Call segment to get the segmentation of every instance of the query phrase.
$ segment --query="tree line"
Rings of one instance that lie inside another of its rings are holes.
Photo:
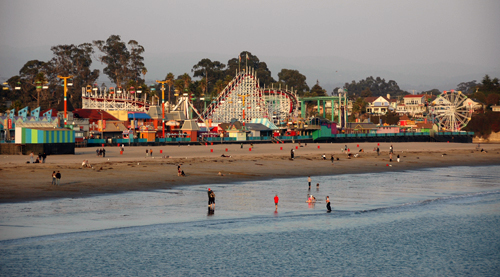
[[[33,60],[29,61],[20,69],[19,74],[8,79],[7,83],[11,90],[0,90],[0,99],[13,101],[12,107],[0,107],[1,111],[14,108],[17,110],[26,106],[33,108],[40,106],[44,109],[56,106],[63,98],[63,88],[60,80],[57,76],[73,76],[73,89],[68,90],[68,97],[76,108],[81,108],[81,88],[90,85],[94,85],[100,76],[101,71],[91,68],[94,56],[105,66],[102,72],[115,86],[127,89],[131,87],[140,88],[151,96],[155,95],[160,96],[159,84],[150,85],[146,84],[147,67],[144,63],[145,48],[133,39],[124,43],[119,35],[112,35],[105,40],[95,40],[90,43],[51,46],[53,56],[49,61]],[[167,73],[165,77],[167,87],[166,96],[187,92],[198,97],[203,96],[207,98],[214,97],[220,93],[234,77],[238,70],[246,65],[256,72],[260,86],[293,89],[300,97],[336,95],[338,91],[338,87],[329,93],[321,87],[318,79],[311,88],[307,83],[307,77],[294,69],[283,69],[277,74],[278,80],[274,79],[266,63],[248,51],[242,51],[238,57],[230,59],[225,63],[207,58],[202,59],[192,67],[191,72],[175,75],[171,72]],[[384,78],[371,76],[359,81],[352,81],[343,85],[347,89],[349,98],[354,102],[356,111],[362,113],[366,105],[363,101],[363,97],[374,96],[401,96],[409,93],[400,88],[395,80],[386,81]],[[480,85],[475,81],[461,83],[457,86],[464,92],[472,95],[476,98],[487,103],[498,103],[498,78],[490,79],[487,75]],[[21,90],[14,90],[18,86]]]

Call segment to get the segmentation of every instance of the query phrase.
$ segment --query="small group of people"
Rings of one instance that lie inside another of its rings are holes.
[[[350,152],[350,150],[347,146],[346,144],[343,149],[342,147],[341,150],[343,154],[345,152],[348,153]]]
[[[52,176],[52,185],[56,185],[59,186],[60,184],[61,175],[60,171],[57,171],[57,174],[56,171],[53,171]]]
[[[30,162],[26,162],[29,163],[45,163],[46,155],[47,157],[46,153],[41,154],[40,152],[35,160],[34,152],[31,152],[30,155]]]
[[[335,159],[333,154],[332,153],[330,159],[332,166],[334,163],[334,161]],[[322,156],[322,159],[325,160],[326,160],[326,156],[325,152]],[[337,159],[338,161],[338,158]]]
[[[150,148],[148,152],[148,149],[145,150],[146,154],[146,157],[150,156],[148,157],[153,157],[153,150],[151,149]]]
[[[82,168],[92,168],[91,164],[87,161],[89,160],[83,160],[82,164]]]
[[[105,157],[106,152],[105,148],[101,148],[99,149],[100,148],[96,149],[96,155],[99,157]]]
[[[311,194],[310,196],[308,193],[306,203],[316,203],[316,198]]]

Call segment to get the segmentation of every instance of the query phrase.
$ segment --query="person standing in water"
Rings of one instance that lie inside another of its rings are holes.
[[[275,208],[275,212],[277,212],[279,199],[278,195],[276,194],[274,198]]]
[[[326,207],[328,212],[331,212],[331,206],[329,196],[326,196]]]
[[[214,209],[215,205],[215,195],[213,191],[209,188],[208,189],[208,205],[209,209]]]

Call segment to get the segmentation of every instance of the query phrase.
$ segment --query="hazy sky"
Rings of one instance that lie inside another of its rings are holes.
[[[164,58],[162,66],[151,66],[147,78],[162,78],[170,71],[177,75],[188,72],[196,62],[205,57],[225,63],[245,49],[266,62],[270,68],[277,67],[263,57],[279,57],[294,67],[294,59],[304,57],[330,58],[335,57],[361,64],[390,67],[403,65],[445,63],[469,65],[479,68],[500,68],[500,1],[423,0],[411,1],[392,0],[382,1],[365,0],[293,1],[239,1],[235,0],[201,1],[188,0],[176,1],[114,1],[0,0],[0,77],[4,79],[17,74],[22,65],[30,59],[48,60],[51,56],[50,46],[62,44],[78,44],[95,40],[105,40],[112,34],[120,35],[123,41],[135,40],[145,47],[146,68],[160,58]],[[181,61],[172,61],[177,56],[184,56],[190,53],[198,53],[180,67]],[[308,76],[309,85],[317,76]],[[272,72],[275,79],[279,68]],[[301,71],[300,64],[296,64],[295,69]]]

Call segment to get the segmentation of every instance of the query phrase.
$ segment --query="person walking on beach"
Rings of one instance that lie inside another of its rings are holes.
[[[106,152],[105,148],[102,148],[102,154],[104,158],[105,156],[105,152]]]
[[[377,152],[377,156],[381,155],[380,154],[380,150],[378,146],[377,145],[376,152]]]
[[[45,162],[45,160],[47,156],[45,152],[42,154],[42,160],[44,164]]]
[[[124,144],[122,144],[121,147],[121,151],[124,152]]]
[[[326,196],[326,207],[328,212],[331,212],[331,206],[329,196]]]
[[[294,149],[292,148],[290,153],[291,155],[291,159],[294,160]]]
[[[208,208],[213,210],[215,206],[215,194],[209,187],[208,189]]]
[[[61,175],[60,171],[57,171],[56,176],[56,185],[59,186],[60,184]]]
[[[150,149],[150,156],[153,157],[153,151],[154,150]]]
[[[334,162],[334,157],[332,153],[331,158],[331,163],[333,166]]]
[[[308,188],[310,191],[311,187],[311,179],[309,175],[308,177]]]
[[[279,199],[278,195],[276,194],[274,198],[275,208],[275,212],[277,212]]]
[[[32,151],[30,154],[30,161],[33,165],[34,161],[34,154]]]
[[[99,151],[100,153],[99,149],[96,149],[96,156],[99,157]]]
[[[52,185],[56,185],[56,173],[57,172],[53,171],[52,176]]]
[[[149,154],[148,153],[148,149],[145,150],[146,154],[146,158],[147,158]]]
[[[390,153],[393,154],[393,145],[391,145],[390,148]]]

